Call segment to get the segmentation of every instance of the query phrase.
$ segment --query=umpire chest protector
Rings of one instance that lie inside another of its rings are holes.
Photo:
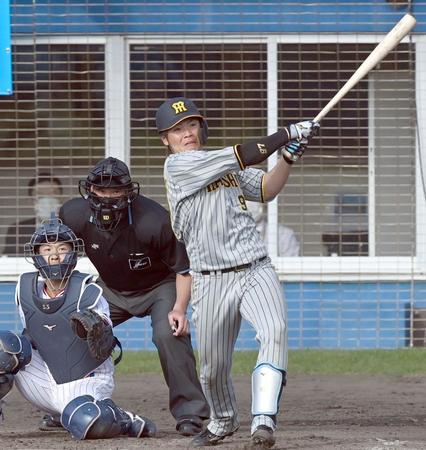
[[[71,328],[69,318],[71,314],[78,309],[89,309],[95,306],[102,293],[102,289],[97,285],[89,282],[93,276],[74,271],[69,279],[64,295],[53,299],[44,299],[39,297],[37,288],[39,272],[23,273],[20,278],[19,301],[25,316],[27,334],[47,365],[56,383],[61,384],[83,378],[99,366],[102,362],[94,358],[90,355],[87,343],[75,335]]]

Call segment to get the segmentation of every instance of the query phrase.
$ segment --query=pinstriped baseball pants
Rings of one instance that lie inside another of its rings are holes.
[[[97,400],[110,398],[114,389],[113,368],[113,364],[110,358],[103,363],[87,377],[70,382],[61,384],[57,384],[53,378],[46,364],[37,351],[33,349],[31,362],[22,370],[16,374],[15,381],[17,388],[26,399],[41,410],[54,415],[61,414],[66,405],[75,398],[84,395],[91,395]]]
[[[193,310],[192,317],[196,329],[200,362],[200,379],[203,390],[211,408],[211,421],[208,427],[210,431],[218,435],[224,435],[236,429],[239,423],[235,393],[230,375],[234,348],[243,318],[253,326],[259,346],[257,364],[268,363],[281,370],[287,370],[287,341],[286,310],[281,286],[269,258],[243,271],[204,275],[193,272],[193,280],[191,302]]]

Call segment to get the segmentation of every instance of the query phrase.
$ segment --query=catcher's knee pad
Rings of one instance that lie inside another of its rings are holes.
[[[12,389],[14,381],[14,375],[12,374],[0,374],[0,400],[7,395],[10,390]]]
[[[131,420],[127,414],[115,405],[111,399],[107,399],[99,401],[95,401],[93,397],[89,395],[85,395],[76,398],[67,404],[62,413],[61,422],[65,429],[69,431],[73,438],[81,440],[86,439],[98,439],[114,437],[126,433],[129,424]]]
[[[280,399],[286,380],[286,372],[266,363],[262,363],[255,368],[252,374],[252,415],[268,415],[275,416],[278,412]]]
[[[100,415],[100,411],[99,408],[94,401],[94,397],[88,395],[85,395],[77,397],[67,404],[61,415],[61,422],[64,428],[69,431],[72,436],[77,439],[85,439],[87,432]]]
[[[16,334],[10,331],[0,330],[0,374],[16,374],[19,370],[27,365],[31,360],[32,353],[31,344],[25,336]]]

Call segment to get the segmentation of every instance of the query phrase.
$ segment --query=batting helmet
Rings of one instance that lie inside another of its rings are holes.
[[[84,253],[84,244],[82,240],[76,237],[75,233],[67,226],[63,224],[61,220],[52,214],[51,218],[45,221],[36,229],[31,238],[29,243],[26,243],[24,247],[26,259],[34,264],[44,278],[55,280],[62,280],[70,276],[72,271],[77,263],[77,258]],[[66,254],[62,262],[50,265],[43,256],[39,254],[39,247],[43,244],[56,243],[59,242],[69,243],[73,249]]]
[[[170,98],[162,104],[157,111],[156,116],[156,126],[159,133],[165,132],[184,120],[190,118],[196,118],[200,120],[201,126],[201,134],[200,139],[202,146],[206,143],[208,135],[208,128],[206,119],[201,115],[198,109],[192,100],[182,97]]]
[[[79,191],[81,196],[88,201],[91,209],[94,214],[95,223],[100,230],[105,231],[111,230],[115,228],[120,220],[124,211],[137,196],[140,190],[139,182],[132,182],[128,167],[123,161],[113,157],[109,157],[98,162],[90,172],[86,180],[79,180]],[[102,197],[94,193],[93,187],[102,188],[117,188],[122,189],[123,195],[116,197]]]

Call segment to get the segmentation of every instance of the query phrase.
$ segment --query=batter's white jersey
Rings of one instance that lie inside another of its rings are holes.
[[[230,433],[239,427],[235,394],[230,376],[233,351],[243,317],[254,327],[260,346],[257,363],[270,365],[285,372],[287,365],[287,332],[285,318],[285,305],[280,283],[267,255],[267,250],[256,228],[255,222],[246,205],[245,200],[263,201],[263,171],[255,168],[241,169],[232,147],[215,151],[188,151],[169,155],[165,163],[164,172],[173,228],[177,237],[185,243],[191,266],[192,278],[191,302],[193,310],[192,316],[197,333],[200,362],[200,381],[211,408],[211,421],[207,428],[219,437]],[[252,432],[259,424],[275,428],[274,420],[266,414],[258,414],[252,420]]]
[[[190,151],[170,155],[165,162],[164,174],[171,213],[172,226],[177,238],[185,243],[193,271],[211,270],[227,268],[249,263],[266,256],[267,250],[256,229],[255,223],[245,204],[245,200],[263,201],[262,187],[263,171],[255,168],[241,170],[232,146],[224,149],[212,151]]]
[[[25,368],[20,370],[15,376],[15,384],[23,396],[29,401],[41,410],[54,415],[59,415],[70,401],[79,396],[86,395],[91,395],[97,400],[99,400],[111,397],[114,387],[114,365],[111,358],[109,358],[87,376],[81,379],[66,383],[61,384],[57,384],[52,375],[48,367],[37,350],[33,349],[31,361]],[[104,318],[112,325],[109,316],[109,307],[105,298],[101,296],[93,310],[99,314]],[[20,287],[18,282],[16,289],[15,298],[23,327],[26,327],[25,317],[18,301]],[[44,285],[43,281],[39,279],[38,286],[38,295],[43,298],[49,298],[43,291]]]

